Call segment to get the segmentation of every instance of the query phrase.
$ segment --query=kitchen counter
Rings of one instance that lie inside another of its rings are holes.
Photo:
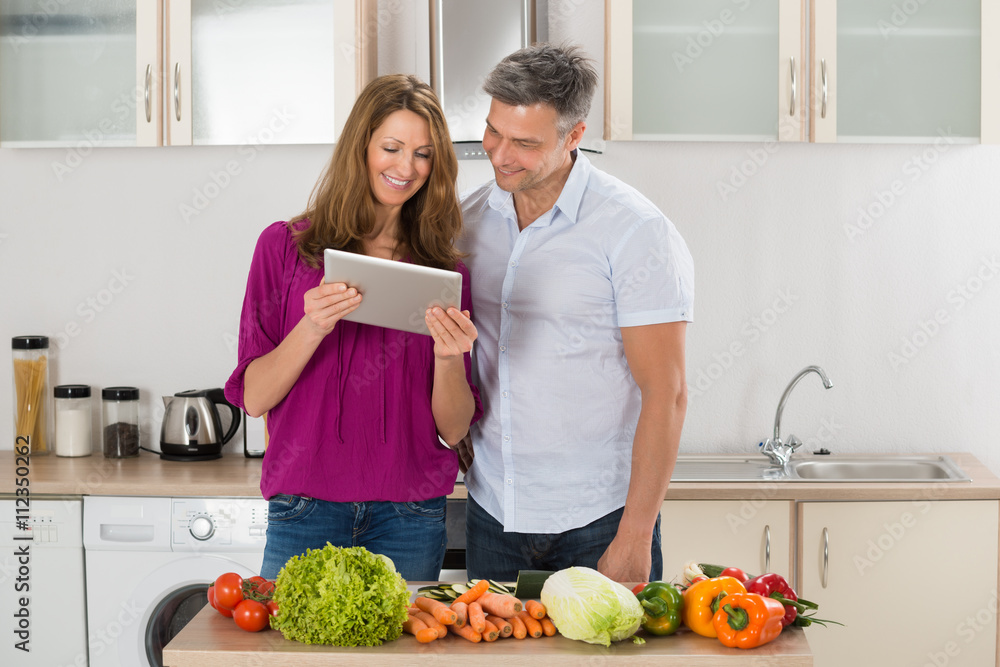
[[[626,664],[630,666],[657,665],[663,667],[735,667],[741,665],[767,665],[771,667],[807,667],[813,665],[812,655],[802,629],[785,631],[774,641],[753,650],[727,649],[716,640],[685,631],[666,637],[645,637],[646,643],[638,646],[629,639],[606,648],[555,636],[520,640],[508,639],[476,644],[452,635],[428,644],[419,644],[412,636],[405,634],[398,639],[378,647],[338,647],[306,644],[285,640],[279,632],[270,629],[257,633],[247,633],[209,607],[204,607],[163,650],[165,667],[228,667],[232,665],[265,664],[274,667],[387,666],[423,663],[436,665],[537,665]]]
[[[99,454],[76,458],[57,457],[51,454],[31,459],[29,476],[31,495],[175,496],[260,497],[261,459],[246,458],[241,454],[229,454],[218,460],[190,462],[163,461],[156,454],[141,452],[138,457],[127,459],[107,459]],[[671,482],[667,492],[666,500],[702,500],[743,499],[765,493],[767,498],[777,500],[911,500],[916,497],[931,500],[1000,499],[1000,479],[972,455],[965,453],[949,453],[953,460],[972,478],[972,482],[928,482],[924,483],[866,482],[861,483],[764,481],[752,482]],[[0,494],[13,494],[15,487],[15,462],[13,451],[1,451],[0,456]],[[459,483],[450,497],[466,498],[466,487]]]

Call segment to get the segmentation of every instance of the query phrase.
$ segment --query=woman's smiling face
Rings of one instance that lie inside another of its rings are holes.
[[[368,145],[366,155],[370,184],[377,205],[397,210],[425,184],[433,167],[433,148],[428,121],[412,111],[403,108],[394,112],[374,131]]]

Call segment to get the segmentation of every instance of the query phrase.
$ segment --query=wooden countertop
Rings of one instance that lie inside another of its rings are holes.
[[[261,459],[246,458],[241,454],[231,454],[212,461],[183,462],[165,461],[153,453],[141,452],[138,457],[127,459],[107,459],[99,454],[77,458],[58,457],[52,454],[31,458],[29,476],[31,495],[55,495],[260,497]],[[709,500],[763,497],[776,500],[910,500],[917,498],[949,500],[966,499],[1000,499],[1000,479],[969,453],[948,453],[958,466],[972,478],[971,482],[884,483],[880,482],[860,483],[764,481],[756,482],[671,482],[667,492],[667,500]],[[0,494],[13,494],[15,489],[15,460],[13,451],[1,451],[0,456]],[[466,498],[466,487],[459,483],[451,497]]]
[[[646,643],[638,646],[629,639],[606,648],[555,636],[520,640],[508,639],[476,644],[452,635],[428,644],[420,644],[411,636],[405,634],[398,639],[378,647],[338,647],[306,644],[285,640],[279,632],[270,629],[257,633],[247,633],[236,627],[234,623],[207,606],[162,650],[165,667],[229,667],[233,665],[264,664],[274,667],[386,666],[424,663],[437,665],[540,665],[625,664],[632,666],[657,665],[663,667],[735,667],[739,665],[767,665],[771,667],[807,667],[813,665],[812,654],[801,628],[785,631],[775,640],[759,648],[748,650],[726,648],[716,640],[685,631],[666,637],[645,637]]]

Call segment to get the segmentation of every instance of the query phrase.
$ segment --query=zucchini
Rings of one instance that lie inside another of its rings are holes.
[[[553,571],[526,570],[522,570],[518,572],[514,595],[519,598],[523,599],[534,598],[539,598],[543,586],[548,577],[552,575]]]

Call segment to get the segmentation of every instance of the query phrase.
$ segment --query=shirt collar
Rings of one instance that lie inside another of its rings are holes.
[[[592,167],[589,161],[578,149],[574,149],[571,154],[575,159],[569,176],[553,208],[565,215],[571,223],[576,223],[580,206],[590,175]],[[503,190],[494,182],[488,201],[490,207],[497,211],[501,211],[508,206],[513,208],[513,202],[512,193]]]

